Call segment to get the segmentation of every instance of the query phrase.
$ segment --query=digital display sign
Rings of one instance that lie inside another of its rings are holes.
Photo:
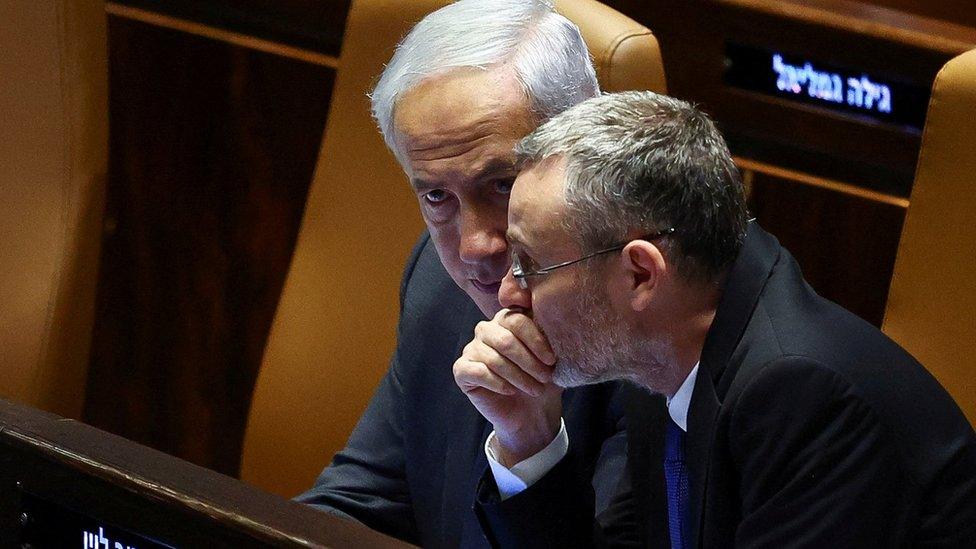
[[[20,539],[21,547],[44,548],[52,547],[63,548],[98,549],[169,549],[173,546],[138,535],[33,495],[27,492],[21,492]]]
[[[874,121],[898,126],[909,131],[920,132],[923,126],[930,93],[929,85],[917,85],[884,78],[859,70],[834,66],[803,56],[726,42],[726,62],[725,83],[734,87],[820,107],[844,115],[854,115]]]

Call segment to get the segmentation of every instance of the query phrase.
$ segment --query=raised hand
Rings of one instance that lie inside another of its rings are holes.
[[[482,415],[493,424],[496,435],[496,454],[504,465],[511,466],[541,451],[555,438],[560,426],[562,388],[551,383],[551,374],[556,358],[545,336],[530,317],[515,309],[503,309],[488,321],[482,321],[476,326],[473,340],[465,346],[461,356],[454,364],[453,371],[456,383]]]

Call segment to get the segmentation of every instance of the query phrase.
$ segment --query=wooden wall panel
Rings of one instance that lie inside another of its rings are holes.
[[[338,55],[346,16],[351,0],[114,0],[115,3],[169,15],[297,47],[305,48],[333,55]]]
[[[865,22],[851,17],[845,27],[820,25],[811,20],[818,12],[804,13],[805,19],[791,16],[789,10],[775,11],[765,6],[790,6],[785,2],[734,0],[688,0],[678,3],[667,0],[650,0],[639,19],[653,30],[661,43],[670,94],[698,103],[717,120],[734,154],[889,193],[908,197],[920,142],[920,134],[889,125],[877,124],[851,116],[842,116],[817,107],[735,88],[724,82],[727,42],[776,51],[800,53],[821,63],[865,71],[870,74],[929,87],[939,69],[959,51],[936,50],[888,37],[872,37],[864,35]],[[829,13],[830,0],[818,0],[807,7]],[[976,44],[976,29],[966,36]]]
[[[109,17],[111,155],[108,201],[94,341],[85,417],[93,425],[222,472],[236,475],[246,412],[263,347],[291,255],[323,131],[334,70],[116,17]]]
[[[736,157],[771,167],[773,172],[754,172],[751,206],[756,217],[795,255],[809,281],[819,292],[875,324],[880,324],[921,139],[920,130],[883,123],[736,87],[726,82],[726,71],[731,65],[729,45],[748,46],[762,51],[792,53],[824,65],[928,89],[939,69],[952,57],[976,45],[976,29],[883,9],[883,2],[837,0],[617,0],[618,7],[653,30],[660,41],[671,95],[695,102],[714,117]],[[832,188],[836,182],[847,190]]]
[[[905,211],[904,207],[839,192],[785,178],[754,172],[747,180],[751,180],[749,204],[751,212],[765,229],[775,235],[797,260],[806,279],[816,291],[880,328]]]
[[[971,0],[868,0],[868,3],[885,8],[894,9],[917,15],[938,19],[949,22],[968,26],[976,28],[976,3]]]

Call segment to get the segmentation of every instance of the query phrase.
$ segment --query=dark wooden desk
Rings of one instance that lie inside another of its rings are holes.
[[[31,529],[38,536],[52,535],[51,515],[65,516],[69,539],[83,542],[84,531],[96,532],[103,526],[106,539],[140,538],[175,547],[404,547],[408,545],[365,528],[259,490],[228,477],[88,426],[0,399],[0,547],[20,547]],[[32,537],[36,547],[44,546],[43,538]]]

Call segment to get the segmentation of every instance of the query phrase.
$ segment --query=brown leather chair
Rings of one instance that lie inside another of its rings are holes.
[[[956,400],[972,424],[976,425],[976,49],[951,60],[938,74],[933,87],[912,194],[901,238],[889,294],[883,330],[927,367]]]
[[[444,0],[355,0],[349,13],[340,63],[324,139],[299,238],[255,388],[243,450],[241,479],[288,497],[306,489],[344,443],[386,369],[395,344],[399,280],[406,257],[423,228],[416,200],[400,167],[386,148],[370,116],[366,94],[392,54],[396,43],[422,16],[448,3]],[[604,90],[646,89],[665,91],[664,74],[656,40],[645,28],[594,0],[565,0],[557,3],[558,9],[580,26],[596,63],[598,76]]]
[[[104,2],[88,0],[0,1],[0,76],[0,285],[0,396],[74,418],[80,415],[84,393],[91,336],[107,161],[107,50]]]

